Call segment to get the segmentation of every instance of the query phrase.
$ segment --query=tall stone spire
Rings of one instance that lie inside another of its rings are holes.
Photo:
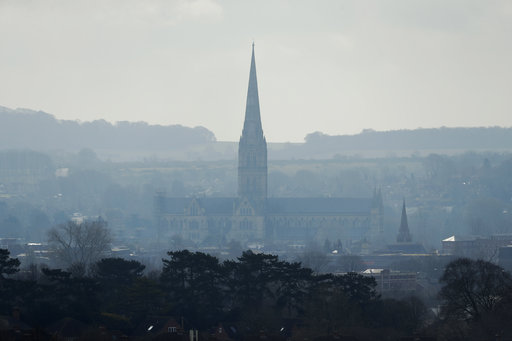
[[[405,198],[403,201],[402,213],[401,218],[401,222],[398,235],[397,237],[397,241],[398,243],[402,243],[411,242],[412,239],[409,231],[407,217],[405,203]]]
[[[267,151],[266,140],[263,134],[261,121],[256,70],[254,47],[253,42],[250,72],[244,123],[242,134],[239,144],[238,191],[238,196],[249,200],[259,207],[263,209],[267,194]]]
[[[263,138],[263,134],[261,122],[259,100],[257,80],[255,59],[254,48],[254,42],[252,45],[252,52],[251,63],[247,96],[245,116],[244,126],[242,135],[247,137],[256,138]]]

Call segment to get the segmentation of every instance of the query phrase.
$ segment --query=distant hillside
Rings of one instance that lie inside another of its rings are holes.
[[[98,120],[90,122],[82,122],[67,120],[58,120],[52,115],[44,112],[21,109],[15,110],[0,106],[0,148],[5,149],[14,148],[18,149],[53,150],[59,149],[70,150],[76,150],[84,148],[120,150],[175,150],[187,147],[212,143],[216,140],[214,134],[204,127],[189,128],[179,125],[164,126],[158,125],[150,125],[144,122],[119,122],[112,124],[104,120]]]
[[[467,128],[442,128],[402,130],[380,132],[371,130],[364,130],[361,134],[351,135],[342,135],[332,136],[317,132],[307,135],[304,143],[297,144],[293,143],[275,144],[269,146],[271,158],[276,159],[299,158],[312,158],[317,159],[330,158],[336,155],[357,154],[374,157],[385,156],[389,153],[394,153],[398,155],[409,155],[413,153],[425,154],[430,153],[453,153],[473,150],[478,151],[486,150],[491,151],[512,151],[512,128],[491,127]]]
[[[321,145],[325,147],[332,147],[341,148],[345,150],[357,149],[362,150],[375,150],[428,149],[481,149],[512,148],[512,128],[491,127],[467,128],[452,128],[442,127],[442,128],[403,130],[380,132],[372,130],[365,130],[361,133],[356,135],[330,136],[318,132],[307,135],[305,139],[308,145]]]
[[[202,160],[207,161],[235,159],[237,151],[237,142],[218,142],[211,131],[203,127],[190,128],[179,125],[164,126],[148,124],[144,122],[119,122],[112,124],[104,120],[85,122],[55,119],[51,114],[24,109],[14,110],[0,106],[0,149],[29,149],[43,151],[55,150],[76,151],[86,148],[94,149],[101,158],[116,161],[143,160],[149,157],[189,161]],[[307,135],[304,143],[269,143],[269,159],[275,160],[298,159],[329,159],[337,156],[350,155],[358,155],[364,157],[377,157],[388,156],[392,153],[398,156],[408,156],[414,153],[425,155],[429,153],[457,153],[471,150],[512,151],[512,128],[491,127],[485,128],[442,128],[402,130],[382,132],[366,130],[359,134],[331,136],[318,132]]]

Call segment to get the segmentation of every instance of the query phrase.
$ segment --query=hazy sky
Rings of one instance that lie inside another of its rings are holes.
[[[255,44],[263,128],[268,141],[302,141],[306,134],[316,131],[332,134],[353,134],[367,128],[378,130],[448,126],[512,126],[512,1],[474,0],[373,0],[309,0],[257,0],[0,0],[0,105],[15,108],[20,107],[46,111],[61,119],[93,120],[103,118],[109,121],[143,121],[162,124],[202,125],[214,132],[219,140],[238,140],[242,127],[250,63],[250,47],[254,38]]]

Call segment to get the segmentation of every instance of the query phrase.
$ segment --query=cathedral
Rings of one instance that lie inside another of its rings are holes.
[[[344,246],[356,242],[375,240],[381,234],[383,227],[383,210],[381,194],[376,192],[370,198],[333,198],[329,197],[297,198],[276,198],[267,196],[267,144],[263,132],[260,112],[254,48],[253,44],[244,124],[238,148],[238,190],[237,197],[168,198],[159,194],[156,199],[157,218],[162,236],[177,236],[201,246],[219,245],[233,240],[243,244],[274,245],[303,245],[308,241],[341,241]]]

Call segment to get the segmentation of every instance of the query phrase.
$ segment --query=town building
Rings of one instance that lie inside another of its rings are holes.
[[[451,255],[459,257],[477,258],[494,261],[498,260],[498,254],[501,248],[512,244],[512,234],[496,234],[489,236],[483,236],[469,235],[465,236],[461,235],[454,235],[443,240],[442,241],[442,253],[446,255]],[[501,256],[506,258],[505,253]]]
[[[417,272],[409,272],[399,271],[387,269],[378,269],[372,268],[364,271],[360,273],[364,276],[369,277],[373,277],[376,281],[377,284],[376,289],[379,293],[394,292],[412,292],[416,291],[417,287]]]

